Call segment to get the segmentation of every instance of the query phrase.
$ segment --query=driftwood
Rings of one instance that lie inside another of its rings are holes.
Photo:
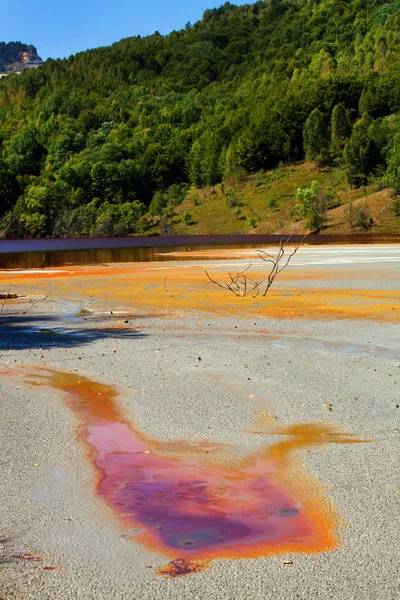
[[[267,275],[266,285],[263,291],[261,289],[265,285],[264,278],[258,281],[249,278],[246,274],[249,270],[252,263],[250,262],[246,269],[234,275],[228,272],[229,281],[222,283],[212,278],[206,269],[205,272],[209,280],[214,284],[233,293],[236,296],[244,297],[249,294],[254,298],[262,291],[262,296],[265,297],[273,283],[277,275],[283,271],[289,264],[291,259],[296,253],[306,237],[305,235],[299,243],[290,254],[286,254],[286,247],[293,235],[292,233],[285,241],[281,238],[278,252],[276,256],[271,255],[266,252],[261,250],[257,250],[258,256],[265,262],[272,264],[270,271]]]
[[[6,293],[0,292],[0,300],[14,299],[18,298],[17,294],[13,293]]]

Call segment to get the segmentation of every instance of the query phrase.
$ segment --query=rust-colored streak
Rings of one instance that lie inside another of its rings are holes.
[[[25,370],[2,372],[4,376],[19,377],[28,384],[43,384],[64,392],[65,402],[82,423],[83,438],[98,472],[97,493],[115,512],[127,528],[136,530],[135,539],[149,548],[161,552],[172,561],[158,572],[167,577],[175,577],[208,568],[210,560],[217,558],[257,557],[286,552],[318,552],[335,548],[338,544],[336,530],[338,521],[334,510],[325,499],[318,483],[304,474],[293,456],[293,452],[310,445],[356,442],[350,435],[338,432],[334,427],[323,424],[294,425],[285,429],[272,428],[271,419],[260,418],[254,433],[278,434],[287,438],[246,457],[232,461],[229,457],[230,447],[161,442],[147,436],[125,418],[117,403],[117,392],[113,387],[99,383],[81,375],[35,367]]]

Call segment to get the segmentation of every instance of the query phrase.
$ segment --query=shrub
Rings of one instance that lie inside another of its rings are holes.
[[[341,205],[336,193],[336,189],[330,186],[325,189],[325,193],[327,200],[327,208],[330,210],[335,208]]]
[[[190,200],[193,204],[195,206],[199,205],[200,203],[199,193],[197,188],[195,186],[191,186],[187,192],[186,194],[186,198]]]
[[[244,205],[243,204],[242,197],[240,192],[233,188],[229,188],[224,195],[225,195],[227,205],[231,208],[239,207]]]
[[[279,202],[277,197],[273,196],[267,200],[267,207],[273,210],[277,210],[279,209],[278,204],[279,206]]]
[[[351,202],[349,208],[349,223],[351,228],[357,228],[361,229],[366,230],[374,223],[374,219],[370,214],[368,205],[358,206],[355,210],[353,207]]]
[[[250,229],[252,229],[256,228],[258,224],[257,221],[256,217],[251,215],[247,219],[247,223]]]
[[[239,220],[239,218],[241,214],[242,210],[238,207],[234,209],[233,212],[235,215],[237,220]]]
[[[190,211],[186,211],[182,216],[182,222],[183,222],[187,225],[192,225],[194,222],[191,214]]]
[[[393,200],[391,204],[391,211],[393,215],[399,217],[400,215],[400,196],[396,196]]]

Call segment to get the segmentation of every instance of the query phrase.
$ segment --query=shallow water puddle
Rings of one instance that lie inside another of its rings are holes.
[[[129,531],[136,531],[134,539],[149,548],[170,557],[170,562],[157,571],[161,575],[172,577],[204,570],[214,558],[238,558],[264,556],[289,552],[320,552],[337,547],[337,515],[325,498],[317,482],[305,474],[292,452],[308,446],[330,443],[355,443],[360,441],[325,424],[301,424],[282,429],[272,425],[271,420],[261,415],[253,433],[276,434],[286,437],[242,459],[232,460],[232,447],[207,443],[161,442],[147,436],[126,419],[119,408],[116,389],[75,373],[66,373],[38,367],[4,371],[0,375],[19,379],[30,385],[45,385],[64,392],[65,403],[82,423],[79,436],[90,450],[89,456],[98,471],[97,493],[115,512]]]

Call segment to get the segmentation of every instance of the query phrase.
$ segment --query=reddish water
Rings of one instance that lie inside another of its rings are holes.
[[[91,450],[90,455],[99,473],[97,493],[118,515],[127,528],[136,530],[135,540],[170,557],[171,563],[159,570],[160,574],[172,577],[198,571],[207,567],[213,558],[251,557],[291,551],[313,552],[331,549],[337,545],[335,516],[316,490],[310,494],[298,481],[298,488],[283,482],[292,463],[290,456],[293,451],[305,446],[330,442],[345,443],[358,441],[325,425],[298,425],[270,432],[290,436],[285,441],[277,443],[234,464],[228,460],[220,460],[222,447],[215,453],[210,445],[190,445],[186,443],[163,443],[146,436],[127,421],[116,404],[117,391],[112,387],[101,384],[77,374],[65,373],[35,367],[32,371],[7,372],[2,375],[20,376],[29,385],[48,385],[65,393],[65,402],[83,424],[80,435]]]

